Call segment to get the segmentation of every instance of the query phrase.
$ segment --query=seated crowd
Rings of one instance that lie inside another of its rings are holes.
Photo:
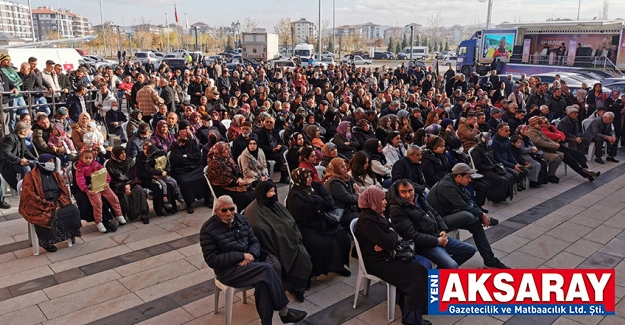
[[[234,287],[254,286],[261,324],[271,324],[273,311],[278,310],[283,322],[298,322],[307,314],[287,307],[286,290],[302,302],[313,278],[332,272],[349,277],[349,256],[362,258],[368,272],[397,287],[403,324],[430,324],[421,317],[426,308],[427,268],[458,268],[478,251],[486,268],[508,268],[494,254],[483,228],[499,224],[487,214],[486,200],[496,203],[512,199],[515,192],[559,182],[556,171],[562,162],[591,182],[601,175],[588,168],[585,151],[592,147],[596,163],[603,163],[604,143],[608,152],[606,160],[614,162],[621,129],[621,117],[625,96],[614,93],[600,104],[588,102],[583,90],[573,96],[563,81],[550,86],[533,77],[508,84],[501,80],[492,90],[447,70],[442,79],[430,68],[366,68],[344,65],[325,68],[249,67],[237,66],[232,77],[225,65],[196,63],[173,71],[164,63],[157,69],[146,69],[128,62],[115,72],[110,68],[90,78],[82,67],[71,74],[65,89],[56,84],[52,90],[67,90],[67,101],[52,113],[43,109],[34,116],[21,116],[1,143],[0,174],[13,189],[21,178],[25,187],[19,212],[41,232],[40,243],[47,251],[55,251],[54,243],[80,236],[80,219],[95,222],[100,232],[114,231],[117,226],[139,219],[149,224],[148,191],[157,217],[176,213],[183,202],[189,214],[196,199],[213,209],[213,216],[201,227],[200,240],[205,259],[220,282]],[[416,256],[406,263],[388,255],[401,239],[414,241]],[[93,192],[90,181],[92,174],[105,169],[108,181],[103,191]],[[474,238],[475,247],[447,234],[458,229],[468,230]],[[287,198],[278,199],[276,183],[289,185]],[[52,70],[55,83],[67,75]],[[67,187],[55,169],[70,177]],[[71,210],[71,192],[79,209]],[[53,209],[58,209],[58,219],[49,218]],[[351,239],[356,239],[360,249],[352,249]],[[277,183],[272,177],[274,171],[281,173]],[[24,89],[13,81],[18,92]]]

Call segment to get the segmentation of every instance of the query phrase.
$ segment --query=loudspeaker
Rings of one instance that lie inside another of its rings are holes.
[[[512,52],[512,56],[510,59],[510,63],[521,63],[522,59],[523,50],[523,46],[521,45],[515,45]]]

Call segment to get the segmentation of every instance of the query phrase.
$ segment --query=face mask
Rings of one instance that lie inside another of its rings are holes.
[[[111,106],[111,110],[116,111],[118,110],[118,106]]]
[[[51,171],[50,172],[55,170],[55,163],[53,162],[46,162],[42,165],[40,164],[41,167],[47,171]]]
[[[461,147],[457,149],[454,151],[458,154],[463,154],[464,152],[463,148]]]
[[[489,140],[488,145],[488,147],[492,146],[493,140]]]

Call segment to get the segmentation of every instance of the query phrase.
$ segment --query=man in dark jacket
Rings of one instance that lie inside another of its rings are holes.
[[[602,164],[606,163],[602,160],[603,150],[603,143],[605,142],[608,147],[608,156],[606,160],[617,163],[620,162],[615,159],[617,151],[617,146],[618,140],[613,129],[612,124],[614,120],[614,113],[610,112],[606,112],[602,117],[595,118],[586,129],[584,134],[584,138],[587,143],[595,143],[594,155],[596,156],[595,162]]]
[[[143,151],[143,145],[144,141],[151,137],[151,129],[149,123],[141,122],[138,127],[137,132],[133,135],[129,135],[132,137],[128,141],[126,148],[126,154],[129,159],[133,159],[137,157],[138,153]]]
[[[449,230],[440,215],[428,203],[423,193],[424,187],[416,185],[406,179],[402,179],[395,182],[389,189],[386,196],[390,206],[390,216],[393,227],[403,239],[413,239],[416,253],[427,258],[437,265],[438,269],[456,269],[474,255],[476,251],[474,247],[464,242],[448,236],[447,234]]]
[[[519,182],[525,178],[528,172],[518,163],[512,154],[511,145],[509,138],[510,136],[510,126],[506,123],[500,123],[497,128],[492,144],[494,157],[497,163],[502,163],[508,172],[513,175],[515,182]],[[523,187],[519,184],[518,188],[522,190]]]
[[[32,142],[36,149],[39,154],[47,153],[55,155],[65,154],[64,148],[57,148],[55,151],[55,148],[48,145],[48,141],[53,130],[54,130],[54,126],[51,124],[49,119],[46,115],[42,114],[37,116],[36,121],[36,125],[33,127]]]
[[[420,164],[422,157],[422,153],[421,148],[415,145],[410,145],[406,153],[406,156],[401,158],[393,165],[392,172],[392,179],[395,180],[403,179],[407,179],[417,184],[424,186],[426,185],[424,177],[421,168]]]
[[[290,180],[286,166],[286,162],[283,155],[287,149],[278,133],[274,128],[275,120],[273,117],[269,117],[264,120],[262,129],[257,132],[258,140],[258,145],[263,151],[267,160],[272,160],[276,162],[275,167],[281,171],[281,177],[280,182],[288,184]]]
[[[496,130],[497,126],[498,125],[504,121],[501,118],[501,111],[497,108],[492,108],[490,112],[491,116],[491,117],[487,122],[487,123],[491,130]]]
[[[550,114],[553,114],[553,118],[557,119],[563,117],[565,114],[567,105],[565,100],[562,96],[560,88],[555,88],[552,95],[547,101],[546,104],[548,106]]]
[[[83,112],[88,112],[87,104],[85,96],[87,93],[87,89],[83,84],[78,84],[75,92],[70,94],[67,98],[66,102],[66,106],[69,112],[69,117],[73,122],[77,122],[80,114]]]
[[[486,268],[492,268],[507,269],[509,268],[495,257],[484,231],[483,226],[493,226],[498,224],[498,220],[488,217],[470,198],[464,188],[471,182],[471,175],[478,172],[463,163],[458,163],[452,169],[452,173],[447,175],[430,190],[427,199],[428,203],[440,214],[450,230],[461,229],[469,230],[473,236],[477,248],[484,261]]]
[[[161,91],[160,96],[163,100],[165,105],[166,105],[169,112],[174,112],[176,111],[175,100],[175,96],[173,88],[169,85],[169,81],[165,78],[161,78],[159,81],[159,86],[161,87]]]
[[[565,134],[566,138],[569,148],[575,149],[584,152],[585,150],[585,146],[583,136],[579,128],[578,120],[577,120],[579,109],[573,106],[566,107],[566,112],[567,116],[563,117],[557,125],[557,129]]]
[[[255,235],[249,222],[245,216],[234,212],[235,206],[230,196],[221,196],[214,203],[214,216],[204,223],[200,232],[200,243],[205,261],[209,267],[214,270],[216,279],[225,285],[237,288],[253,286],[257,312],[263,325],[268,325],[272,324],[273,311],[279,311],[280,318],[283,323],[295,323],[304,319],[308,313],[286,307],[289,302],[279,278],[271,264],[255,260],[260,258],[260,243]]]
[[[537,107],[541,107],[541,106],[546,104],[546,100],[545,91],[549,87],[548,84],[542,83],[536,86],[536,93],[533,94],[529,96],[528,101],[527,99],[526,107],[530,107],[532,105],[537,105]]]
[[[22,178],[35,166],[37,159],[27,148],[24,140],[28,135],[31,129],[30,125],[29,125],[24,122],[18,122],[14,132],[2,138],[0,145],[0,151],[1,155],[0,164],[0,172],[8,184],[14,189],[16,189],[18,181],[16,177],[19,172]],[[0,200],[0,208],[5,208],[6,204],[4,200]]]

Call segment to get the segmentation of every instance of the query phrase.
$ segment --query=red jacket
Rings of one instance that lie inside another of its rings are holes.
[[[541,130],[547,137],[553,141],[558,142],[562,142],[566,140],[566,137],[564,133],[558,130],[553,126],[549,126],[548,128],[541,128]]]

